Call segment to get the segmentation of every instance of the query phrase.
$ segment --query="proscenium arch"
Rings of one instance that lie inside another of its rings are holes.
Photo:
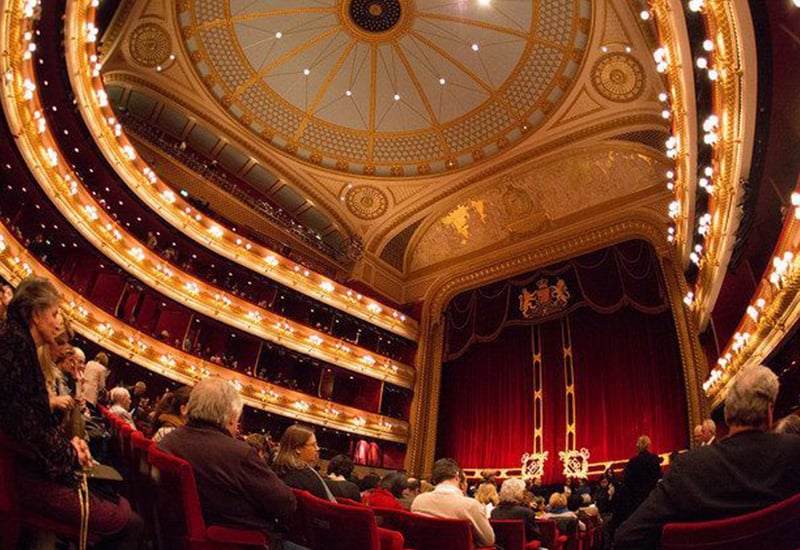
[[[420,331],[420,342],[417,354],[417,376],[409,422],[410,434],[404,469],[416,475],[426,476],[430,474],[435,456],[444,336],[443,319],[445,308],[452,298],[461,292],[514,276],[608,246],[633,239],[641,239],[653,246],[658,258],[668,295],[679,345],[686,396],[688,429],[702,419],[710,407],[700,387],[708,369],[705,357],[701,349],[693,316],[683,303],[687,285],[674,251],[667,243],[665,225],[661,217],[652,211],[641,209],[630,213],[625,220],[599,223],[590,228],[532,250],[529,243],[524,243],[507,253],[506,260],[487,266],[459,266],[458,271],[442,274],[428,290],[424,303]]]

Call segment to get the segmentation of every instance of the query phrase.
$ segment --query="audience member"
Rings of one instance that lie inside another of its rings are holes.
[[[472,526],[476,544],[480,546],[490,546],[494,544],[495,536],[491,526],[485,515],[483,506],[475,500],[463,495],[466,487],[466,477],[454,459],[446,458],[441,458],[434,463],[431,480],[435,487],[433,491],[421,494],[415,498],[411,508],[412,512],[436,517],[469,520]]]
[[[256,451],[259,456],[269,464],[271,464],[272,456],[272,450],[273,444],[268,434],[256,433],[251,433],[244,438],[245,442]]]
[[[313,467],[319,460],[319,448],[315,434],[310,428],[296,424],[287,428],[279,442],[278,451],[273,464],[274,469],[287,485],[294,488],[304,490],[322,499],[335,502],[334,496],[320,475]]]
[[[707,446],[716,443],[716,425],[712,418],[705,418],[702,423],[702,430],[703,442],[700,444],[703,446]]]
[[[327,477],[325,481],[334,496],[346,498],[359,502],[361,498],[360,488],[350,480],[354,469],[354,464],[351,458],[345,455],[341,454],[335,456],[328,462],[327,469]]]
[[[187,420],[187,408],[192,388],[187,386],[183,386],[172,392],[168,392],[162,399],[163,403],[160,403],[162,407],[153,422],[153,429],[156,430],[152,440],[159,442],[169,433],[175,429],[186,424]]]
[[[365,505],[382,508],[399,509],[403,509],[402,505],[398,500],[402,495],[403,491],[406,487],[407,476],[403,473],[399,472],[389,472],[381,480],[378,487],[372,489],[364,493],[361,499],[361,503]]]
[[[661,477],[660,458],[649,451],[650,439],[647,435],[642,435],[636,441],[637,454],[629,460],[625,467],[623,477],[631,502],[631,512],[641,504],[655,487]]]
[[[703,428],[702,424],[698,424],[694,426],[692,434],[692,442],[697,446],[702,446],[704,442]]]
[[[776,433],[787,434],[800,434],[800,416],[793,414],[791,414],[779,420],[773,431]]]
[[[740,372],[735,378],[726,397],[724,409],[725,421],[729,428],[729,435],[718,443],[693,450],[678,457],[661,482],[637,511],[616,532],[615,549],[657,547],[663,524],[671,522],[705,521],[743,514],[769,506],[800,492],[800,439],[794,435],[767,433],[772,423],[773,408],[779,389],[778,377],[765,366],[754,366]]]
[[[421,483],[419,479],[412,477],[408,477],[406,483],[406,487],[403,491],[402,497],[398,499],[405,510],[410,510],[414,499],[421,493]]]
[[[565,533],[570,533],[574,531],[575,525],[583,532],[586,528],[585,524],[579,520],[577,514],[573,511],[569,510],[568,505],[568,498],[566,494],[557,492],[550,495],[548,510],[544,515],[544,518],[556,520],[559,530]]]
[[[362,494],[379,486],[379,484],[381,479],[379,475],[371,471],[361,479],[358,485]]]
[[[491,517],[492,510],[499,504],[499,498],[496,486],[493,480],[489,482],[484,482],[479,485],[475,493],[474,498],[484,506],[486,516]]]
[[[512,478],[504,481],[499,492],[499,503],[491,512],[491,519],[498,520],[520,520],[524,522],[525,528],[526,541],[541,540],[541,535],[536,520],[536,512],[524,504],[526,484],[523,480],[516,478]]]
[[[8,305],[13,297],[13,290],[11,286],[7,284],[2,284],[0,287],[0,323],[6,320],[6,313]]]
[[[108,373],[108,355],[104,352],[99,352],[92,361],[87,362],[84,372],[84,378],[82,386],[83,396],[86,402],[92,409],[96,409],[99,400],[104,397],[106,390],[106,381]]]
[[[271,540],[270,547],[279,547],[276,522],[286,522],[296,509],[296,499],[291,491],[248,444],[234,438],[243,407],[243,402],[234,386],[221,378],[211,377],[198,382],[191,391],[187,407],[188,423],[168,433],[158,445],[160,449],[183,459],[191,464],[194,472],[204,519],[207,525],[223,525],[262,530]]]
[[[136,426],[129,410],[131,403],[131,399],[129,391],[123,387],[115,387],[110,392],[111,407],[109,408],[109,412],[117,416],[129,424],[132,428],[136,429]]]
[[[92,466],[93,460],[87,444],[78,437],[68,438],[50,413],[49,399],[42,370],[38,362],[36,348],[55,344],[56,335],[62,330],[63,323],[59,309],[60,298],[52,284],[44,278],[30,277],[21,282],[7,309],[7,321],[0,329],[0,431],[20,448],[22,458],[16,461],[13,481],[19,486],[19,497],[21,507],[77,528],[82,524],[81,507],[76,493],[77,473]],[[91,493],[89,503],[88,532],[105,539],[94,548],[138,549],[144,525],[123,497],[112,503]]]

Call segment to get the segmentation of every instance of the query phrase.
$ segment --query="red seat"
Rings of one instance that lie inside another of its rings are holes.
[[[218,526],[206,527],[191,465],[186,461],[158,450],[154,445],[150,447],[148,457],[151,467],[150,475],[155,491],[155,523],[165,549],[220,550],[241,547],[264,547],[267,542],[264,534],[258,530],[240,529]]]
[[[148,458],[149,449],[154,445],[153,441],[143,436],[141,432],[132,432],[130,443],[133,463],[130,474],[132,478],[130,482],[134,506],[144,520],[146,528],[150,530],[154,524],[155,489],[152,484],[150,472],[151,470]],[[148,533],[149,538],[154,533]],[[159,548],[164,547],[158,543]]]
[[[547,519],[537,518],[537,524],[542,535],[542,545],[550,550],[562,550],[568,539],[568,537],[559,533],[555,520]]]
[[[4,434],[0,432],[0,548],[15,548],[23,528],[49,533],[53,533],[57,536],[76,541],[80,538],[79,525],[68,525],[51,518],[44,517],[30,511],[21,509],[18,498],[18,488],[15,483],[14,466],[15,458],[18,454],[17,445]],[[97,542],[100,538],[89,535],[89,542]]]
[[[474,549],[472,526],[468,520],[438,518],[426,516],[419,514],[413,514],[413,520],[412,527],[417,550],[470,550]]]
[[[314,550],[404,550],[404,537],[398,532],[378,527],[375,516],[370,508],[329,502],[318,498],[307,492],[294,490],[298,502],[298,507],[302,509],[305,520],[305,544]]]
[[[744,515],[719,520],[700,522],[671,523],[664,526],[661,539],[661,548],[665,550],[691,549],[696,550],[709,550],[739,548],[768,548],[772,550],[795,549],[800,547],[800,493],[790,498],[766,508]]]
[[[536,541],[526,542],[525,529],[525,523],[521,520],[489,520],[495,533],[496,540],[496,544],[500,546],[505,550],[518,550],[535,549],[540,548],[542,542]]]

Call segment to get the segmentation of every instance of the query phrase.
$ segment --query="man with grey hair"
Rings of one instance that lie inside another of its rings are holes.
[[[186,460],[193,468],[205,522],[209,525],[221,525],[262,530],[272,540],[270,547],[277,546],[276,523],[288,520],[296,509],[296,500],[290,489],[281,481],[252,447],[245,442],[234,438],[244,403],[233,385],[219,377],[211,377],[197,383],[192,390],[187,406],[188,423],[170,432],[158,445],[161,450]]]
[[[702,432],[703,440],[700,446],[706,446],[714,444],[716,441],[716,425],[713,419],[709,418],[705,418],[701,424],[702,428]]]
[[[769,433],[779,385],[776,375],[765,366],[754,366],[741,371],[731,385],[725,401],[725,420],[729,427],[729,436],[715,444],[697,448],[677,458],[662,481],[630,518],[616,532],[614,549],[657,548],[663,524],[674,522],[704,521],[740,515],[767,507],[800,492],[800,437]]]

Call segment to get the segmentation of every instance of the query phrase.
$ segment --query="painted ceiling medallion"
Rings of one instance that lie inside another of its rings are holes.
[[[136,27],[131,34],[129,45],[129,51],[131,56],[136,63],[146,67],[154,67],[166,62],[170,54],[170,37],[166,30],[160,26],[154,23],[146,23]]]
[[[383,215],[386,211],[388,207],[388,200],[385,194],[380,190],[371,186],[362,185],[351,188],[346,195],[346,204],[349,210],[356,216],[364,220],[370,220],[375,219]]]
[[[595,88],[602,96],[611,101],[618,102],[629,102],[638,98],[643,93],[645,81],[644,71],[639,61],[630,55],[619,53],[611,53],[600,58],[596,63],[592,72],[592,82]]]
[[[592,14],[592,0],[551,0],[500,2],[484,7],[475,2],[442,2],[438,0],[275,0],[267,3],[248,0],[187,0],[178,14],[184,41],[195,68],[211,94],[237,120],[243,112],[252,116],[240,124],[259,136],[270,135],[267,143],[281,151],[328,170],[378,177],[414,177],[437,174],[486,161],[532,135],[554,113],[572,87],[585,56]]]

